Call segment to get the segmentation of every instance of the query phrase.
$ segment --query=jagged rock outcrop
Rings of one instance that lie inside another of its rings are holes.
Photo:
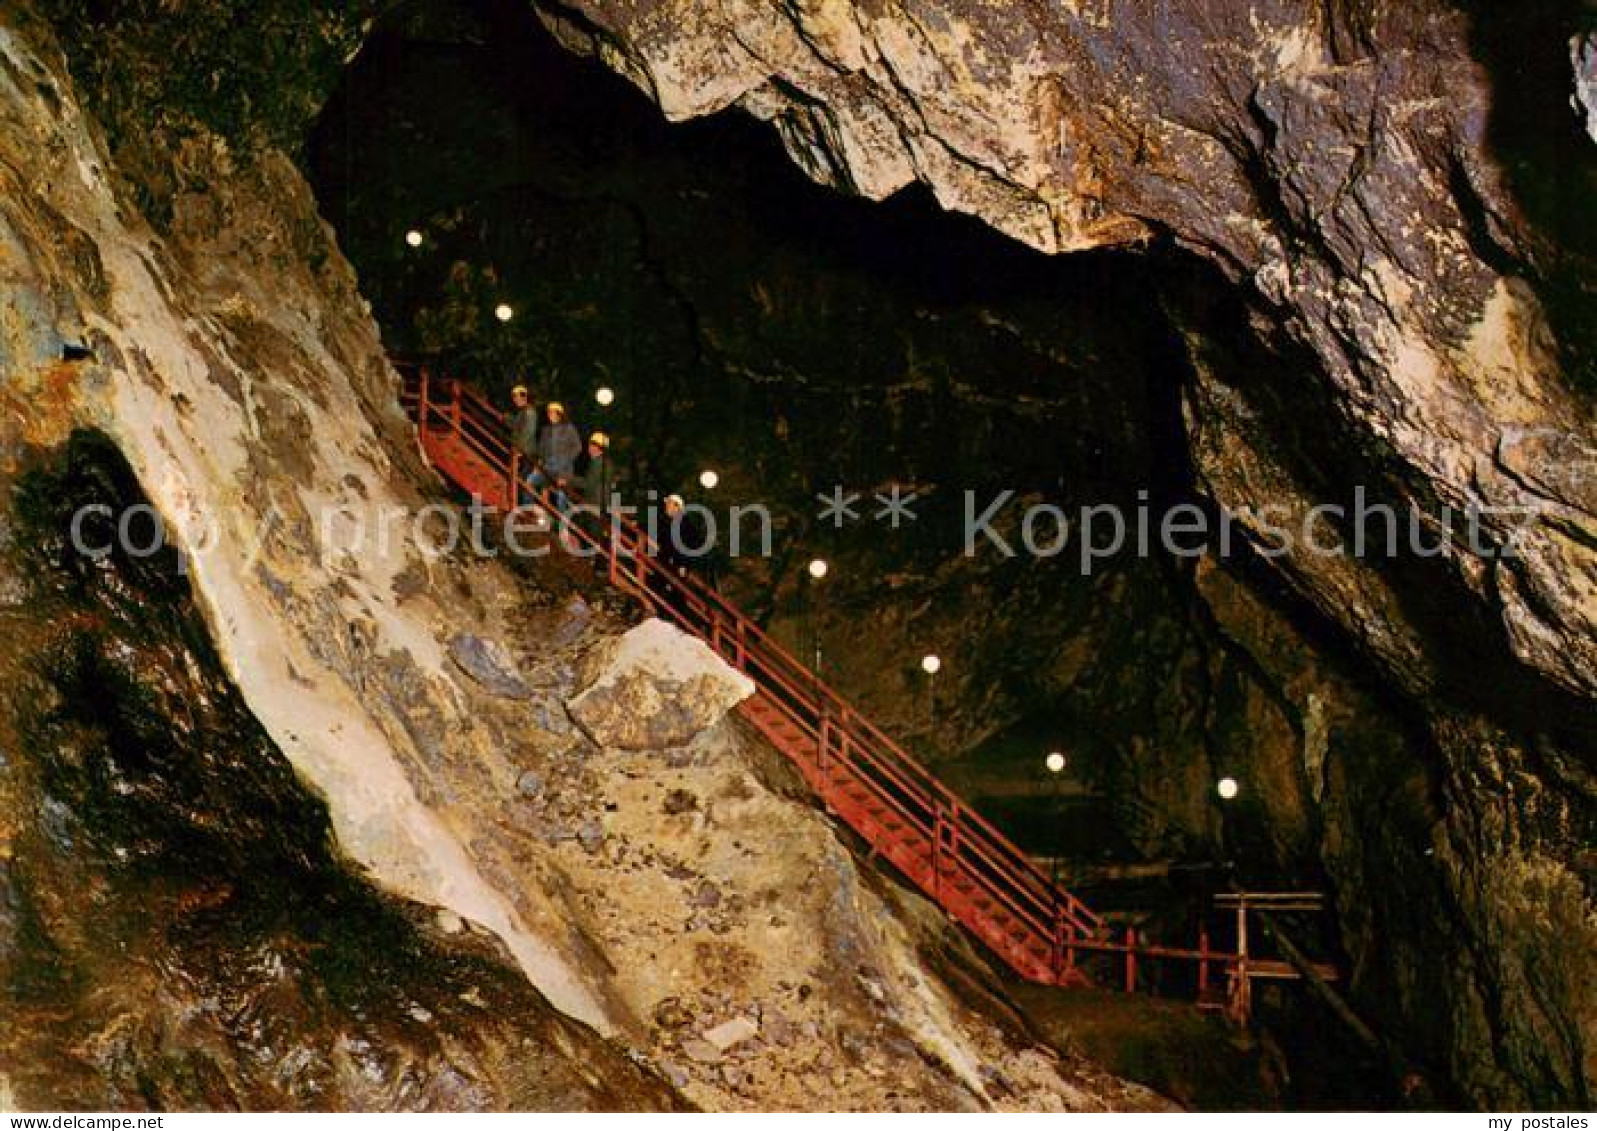
[[[548,12],[556,34],[633,78],[674,119],[738,107],[774,123],[797,162],[819,180],[878,198],[919,179],[949,208],[971,213],[1044,251],[1144,244],[1160,233],[1222,266],[1318,363],[1345,432],[1384,449],[1392,478],[1426,486],[1409,494],[1429,506],[1529,508],[1537,518],[1518,532],[1519,560],[1487,569],[1455,558],[1462,598],[1491,604],[1520,660],[1574,690],[1597,691],[1597,626],[1587,549],[1597,508],[1589,478],[1570,474],[1571,461],[1590,459],[1591,408],[1562,381],[1537,299],[1504,264],[1525,251],[1522,219],[1486,149],[1490,80],[1470,53],[1465,17],[1436,2],[1384,9],[1285,2],[1146,6],[1108,1],[1024,10],[933,0],[885,4],[619,4],[588,0]],[[1217,500],[1239,510],[1282,493],[1277,483],[1199,450]],[[1293,561],[1334,612],[1352,584],[1319,563]],[[1416,650],[1352,617],[1346,626],[1391,661],[1412,664]],[[1247,422],[1207,403],[1203,420],[1218,431]],[[1515,531],[1494,517],[1494,543]]]
[[[1597,33],[1573,37],[1570,42],[1570,53],[1575,79],[1575,89],[1571,99],[1573,108],[1581,115],[1587,131],[1593,142],[1597,144]]]
[[[647,1027],[646,1051],[691,1100],[711,1110],[800,1109],[816,1106],[815,1083],[825,1082],[828,1107],[848,1110],[1001,1108],[1057,1111],[1162,1107],[1156,1096],[1014,1037],[981,1016],[978,998],[950,992],[925,955],[968,946],[935,907],[862,871],[828,819],[802,799],[782,758],[719,718],[749,690],[746,682],[695,640],[656,620],[597,646],[585,665],[600,675],[583,696],[618,713],[595,715],[597,734],[615,730],[606,744],[563,753],[539,762],[540,790],[517,805],[516,816],[546,839],[572,886],[573,904],[614,973],[616,991]],[[697,719],[690,726],[660,692],[687,685]],[[644,713],[635,723],[624,716],[633,707]]]
[[[85,507],[106,508],[85,525],[94,546],[115,546],[113,514],[143,502],[130,469],[104,436],[83,432],[21,477],[0,548],[0,571],[22,583],[24,599],[0,605],[0,671],[8,692],[0,702],[0,955],[0,1109],[317,1110],[581,1108],[670,1109],[685,1106],[667,1082],[543,1000],[483,933],[463,930],[459,918],[382,894],[337,852],[326,812],[250,714],[218,662],[173,550],[83,556],[70,545],[75,516]]]
[[[662,750],[686,745],[721,720],[740,702],[754,693],[752,680],[728,667],[706,644],[655,618],[628,631],[588,660],[593,672],[580,692],[566,705],[573,719],[597,744],[627,750]]]
[[[253,711],[296,771],[325,796],[341,849],[392,892],[449,910],[497,935],[557,1009],[613,1032],[601,989],[561,950],[566,930],[557,897],[534,886],[507,892],[472,855],[424,776],[444,769],[448,753],[493,740],[469,724],[467,679],[450,660],[445,641],[458,632],[500,637],[485,598],[466,598],[459,613],[427,593],[453,571],[448,559],[424,549],[415,522],[421,468],[374,328],[297,172],[275,149],[237,155],[216,135],[192,128],[158,152],[124,136],[122,160],[154,163],[171,180],[151,186],[111,160],[98,126],[80,107],[49,32],[22,9],[10,17],[0,80],[0,177],[8,302],[0,457],[12,473],[33,449],[61,444],[74,425],[102,428],[125,453],[183,557],[223,659]],[[158,230],[130,197],[134,185],[155,194],[174,181],[186,187],[162,198]],[[63,343],[87,346],[85,358],[63,362]]]
[[[529,699],[534,694],[522,678],[512,658],[499,642],[468,635],[458,635],[449,642],[450,656],[457,666],[491,694],[510,699]]]

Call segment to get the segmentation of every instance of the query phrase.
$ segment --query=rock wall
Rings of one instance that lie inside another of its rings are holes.
[[[74,516],[84,507],[106,508],[85,525],[96,546],[114,543],[115,513],[144,502],[130,469],[105,436],[82,431],[21,477],[9,508],[0,560],[10,591],[0,605],[0,669],[8,689],[0,708],[0,999],[8,1022],[0,1039],[0,1109],[321,1110],[580,1108],[665,1109],[686,1106],[666,1081],[545,1002],[488,937],[429,907],[386,896],[350,867],[333,840],[327,813],[254,719],[218,661],[173,549],[86,558],[71,546]]]
[[[1107,246],[1177,248],[1209,267],[1235,294],[1239,314],[1222,326],[1203,300],[1172,303],[1189,327],[1197,378],[1185,392],[1191,450],[1205,492],[1240,518],[1260,549],[1275,545],[1258,512],[1269,503],[1299,529],[1315,504],[1363,484],[1375,499],[1413,508],[1431,533],[1469,512],[1482,516],[1485,545],[1392,564],[1296,550],[1267,564],[1308,620],[1333,625],[1354,666],[1397,692],[1392,715],[1424,734],[1405,773],[1378,760],[1379,742],[1312,768],[1324,811],[1326,867],[1340,880],[1360,999],[1437,1074],[1478,1102],[1589,1102],[1597,1059],[1591,971],[1594,695],[1597,690],[1597,483],[1593,471],[1589,242],[1548,208],[1590,198],[1594,156],[1574,114],[1517,121],[1514,88],[1486,65],[1506,48],[1534,75],[1550,52],[1568,100],[1589,86],[1580,40],[1569,71],[1570,29],[1477,6],[1278,2],[1154,5],[1106,0],[1047,6],[970,5],[953,0],[791,4],[577,1],[541,9],[558,37],[631,78],[674,119],[737,107],[773,123],[795,161],[816,180],[878,199],[918,180],[943,202],[1046,252]],[[1281,703],[1300,734],[1314,733],[1338,692],[1294,680]],[[1558,187],[1537,193],[1517,155],[1529,130],[1559,154]],[[1270,654],[1262,618],[1220,599],[1213,611],[1244,648]],[[1404,865],[1380,876],[1377,854],[1394,852]],[[1215,348],[1241,329],[1250,349]],[[1304,759],[1325,758],[1325,746],[1304,742]]]
[[[1220,625],[1280,683],[1283,717],[1296,727],[1356,967],[1355,994],[1426,1067],[1481,1103],[1589,1103],[1594,1073],[1591,879],[1594,656],[1589,354],[1555,295],[1589,277],[1548,235],[1523,186],[1493,159],[1504,107],[1476,48],[1489,5],[1467,17],[1436,2],[1139,5],[1098,0],[1062,6],[577,2],[546,12],[558,35],[630,76],[674,118],[737,105],[773,122],[798,163],[818,179],[876,198],[918,179],[943,201],[1045,251],[1152,245],[1200,256],[1233,286],[1253,347],[1228,351],[1204,302],[1181,303],[1199,376],[1186,391],[1191,448],[1207,491],[1238,514],[1270,501],[1301,517],[1317,499],[1355,483],[1425,510],[1493,507],[1492,542],[1515,540],[1515,557],[1451,550],[1435,561],[1390,568],[1308,554],[1273,560],[1269,573],[1394,699],[1379,713],[1421,737],[1385,754],[1377,735],[1348,748],[1317,741],[1365,702],[1313,658],[1326,650],[1215,580],[1206,589]],[[505,637],[507,576],[429,559],[412,543],[385,557],[346,553],[309,520],[321,504],[418,503],[418,476],[371,325],[296,173],[256,137],[295,138],[332,70],[360,38],[363,12],[284,0],[181,40],[190,50],[163,54],[163,5],[145,5],[118,28],[66,3],[57,15],[95,110],[86,114],[42,24],[21,6],[6,6],[0,151],[8,303],[0,442],[10,467],[84,423],[113,435],[155,503],[197,551],[196,515],[228,516],[211,552],[194,555],[197,590],[225,664],[292,765],[326,794],[340,844],[388,887],[485,924],[553,1001],[599,1025],[637,1034],[635,1011],[583,956],[593,942],[552,864],[517,838],[478,837],[482,797],[522,772],[506,752],[536,706],[482,710],[481,694],[448,653],[454,636]],[[1568,147],[1566,184],[1589,183],[1590,149]],[[1545,120],[1551,136],[1587,145],[1574,116]],[[109,146],[92,117],[116,123]]]
[[[432,622],[456,619],[422,597],[402,607],[400,576],[444,568],[421,557],[411,532],[396,535],[387,553],[353,551],[320,516],[345,506],[364,515],[375,532],[381,507],[413,509],[419,498],[402,477],[417,468],[376,334],[299,178],[285,158],[270,151],[240,159],[216,136],[198,132],[179,142],[168,172],[184,188],[171,197],[164,236],[125,198],[94,123],[80,111],[59,61],[31,46],[8,29],[4,132],[8,287],[16,314],[7,337],[5,449],[14,466],[26,445],[59,443],[73,424],[100,427],[117,441],[183,549],[219,650],[253,710],[294,767],[326,795],[342,849],[397,893],[452,910],[498,934],[555,1006],[587,1022],[613,1028],[598,992],[548,940],[559,910],[496,890],[441,815],[424,804],[395,747],[436,758],[451,734],[472,742],[464,703]],[[63,344],[86,345],[93,360],[65,365]]]
[[[1571,103],[1584,120],[1587,132],[1593,141],[1597,143],[1597,35],[1572,36],[1570,43],[1571,60],[1575,75],[1575,90]]]
[[[1597,690],[1597,657],[1586,551],[1595,504],[1589,477],[1573,474],[1570,461],[1590,460],[1591,405],[1562,379],[1538,302],[1511,265],[1531,239],[1486,147],[1491,80],[1471,54],[1465,17],[1435,2],[1389,9],[1297,3],[1147,6],[1109,1],[1015,11],[935,0],[898,4],[615,4],[589,0],[549,11],[548,22],[573,47],[593,52],[644,88],[673,119],[738,107],[774,122],[797,163],[819,179],[878,199],[919,180],[948,208],[968,212],[1044,251],[1147,244],[1158,234],[1220,265],[1316,362],[1344,434],[1381,449],[1392,477],[1426,485],[1426,502],[1532,508],[1539,518],[1521,537],[1519,562],[1489,572],[1456,563],[1469,599],[1492,605],[1518,659],[1572,690]],[[1278,489],[1199,448],[1218,500],[1241,510]],[[1311,563],[1294,563],[1333,613],[1350,585]],[[1389,662],[1412,663],[1413,650],[1370,631],[1367,618],[1344,618]],[[1220,432],[1243,425],[1209,403],[1203,421]]]

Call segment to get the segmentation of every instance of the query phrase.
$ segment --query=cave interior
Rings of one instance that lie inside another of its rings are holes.
[[[1214,512],[1194,479],[1182,415],[1192,333],[1237,372],[1265,371],[1309,461],[1330,446],[1293,404],[1315,392],[1289,372],[1305,362],[1262,332],[1219,273],[1172,244],[1053,257],[1030,250],[910,188],[881,203],[846,197],[811,183],[793,166],[768,126],[733,113],[673,124],[623,79],[562,49],[520,4],[481,2],[409,4],[377,26],[333,93],[306,145],[305,166],[393,352],[468,378],[499,405],[517,383],[572,406],[578,427],[608,432],[620,481],[640,501],[675,491],[714,507],[760,502],[775,516],[774,553],[718,563],[725,588],[798,652],[822,642],[829,679],[882,720],[1025,849],[1057,864],[1089,901],[1157,930],[1186,934],[1220,890],[1327,890],[1317,785],[1302,757],[1305,721],[1259,664],[1220,627],[1198,586],[1196,554],[1120,554],[1084,567],[1075,549],[1035,558],[966,551],[964,495],[990,502],[1002,491],[1064,510],[1108,504],[1157,516],[1180,504]],[[1382,824],[1423,838],[1439,802],[1423,729],[1328,626],[1239,549],[1226,564],[1309,658],[1352,687],[1368,713],[1336,735],[1344,756],[1371,769]],[[1265,1026],[1306,1070],[1292,1078],[1296,1103],[1342,1103],[1396,1089],[1383,1066],[1310,996],[1268,992]],[[903,530],[868,520],[840,525],[822,516],[819,497],[839,486],[866,498],[898,487],[921,502]],[[1334,916],[1306,916],[1292,924],[1319,954],[1346,959]],[[802,564],[816,554],[834,563],[823,593],[810,591]],[[931,652],[945,664],[930,688],[919,660]],[[1055,778],[1042,759],[1067,750],[1067,770]],[[1215,782],[1240,778],[1239,796],[1221,800]],[[1320,474],[1331,485],[1341,471],[1329,451]],[[705,467],[721,478],[713,494],[696,481]]]
[[[1274,482],[1313,500],[1445,503],[1393,440],[1357,421],[1298,311],[1270,303],[1219,254],[1150,215],[1135,244],[1048,256],[942,204],[919,184],[874,202],[808,180],[770,124],[733,110],[679,122],[600,61],[571,53],[524,0],[264,4],[246,21],[217,4],[184,25],[188,52],[167,57],[165,5],[62,0],[52,15],[73,71],[104,120],[124,202],[173,242],[204,186],[182,183],[203,133],[185,122],[171,156],[140,132],[151,106],[181,106],[235,147],[248,182],[250,144],[288,151],[354,274],[387,353],[469,381],[498,406],[519,383],[610,437],[615,489],[648,508],[673,491],[713,512],[758,505],[772,516],[771,552],[717,557],[703,567],[727,594],[1114,926],[1181,941],[1206,920],[1228,941],[1214,897],[1235,890],[1324,892],[1325,911],[1279,916],[1270,929],[1342,972],[1328,994],[1290,983],[1261,987],[1247,1034],[1152,1000],[1067,999],[996,972],[1000,991],[1043,1029],[1058,1025],[1105,1065],[1195,1107],[1590,1106],[1595,1057],[1589,952],[1597,874],[1597,713],[1544,654],[1524,657],[1499,604],[1509,567],[1399,551],[1348,588],[1267,558],[1255,539],[1228,540],[1221,498]],[[38,1095],[96,1086],[50,1062],[92,1028],[95,983],[116,985],[125,1011],[165,989],[129,967],[184,969],[195,996],[280,1016],[285,1042],[361,1042],[378,1105],[416,1102],[409,1079],[428,1079],[425,1103],[468,1108],[504,1094],[551,1106],[673,1106],[681,1097],[502,970],[493,947],[345,871],[322,801],[300,782],[229,681],[192,592],[154,563],[124,556],[87,571],[60,548],[62,518],[82,502],[144,503],[135,472],[102,433],[79,429],[20,480],[0,556],[42,609],[6,660],[25,692],[0,717],[0,739],[31,743],[35,758],[0,763],[0,795],[39,815],[16,858],[0,857],[0,944],[13,938],[10,995],[37,1023],[0,1039],[8,1061],[37,1064]],[[1597,157],[1568,108],[1568,33],[1597,26],[1580,0],[1460,3],[1493,95],[1483,140],[1523,213],[1510,218],[1459,157],[1438,196],[1465,211],[1471,254],[1540,302],[1566,394],[1591,418],[1597,251],[1589,218]],[[152,1081],[169,1040],[155,1017],[102,1065],[118,1092],[152,1106],[305,1106],[335,1093],[327,1078],[212,1074],[199,1057]],[[1280,188],[1294,177],[1265,146],[1245,160],[1262,218],[1305,264],[1335,257]],[[424,474],[378,363],[390,468],[450,504],[463,500]],[[1323,17],[1349,58],[1384,48],[1360,4],[1328,3]],[[100,892],[115,953],[61,927],[82,892]],[[1208,534],[1140,548],[1136,522],[1198,514]],[[1088,515],[1109,510],[1131,518],[1131,543],[1095,556]],[[545,567],[516,567],[547,606],[584,587]],[[526,1034],[489,1014],[530,1018],[552,1055],[523,1065],[509,1048]],[[392,994],[367,985],[361,938],[379,939]],[[1379,320],[1340,327],[1351,373],[1371,364],[1356,338]],[[415,1017],[415,1004],[464,1038],[465,1060]],[[999,498],[993,538],[972,534],[971,517]],[[1278,131],[1260,103],[1238,135]],[[86,345],[60,352],[63,366],[103,361]],[[1401,11],[1381,25],[1400,42],[1412,29]],[[1528,597],[1562,615],[1567,591]],[[825,508],[836,491],[854,499],[854,516]],[[1589,554],[1589,525],[1560,533]],[[1048,551],[1001,552],[1034,534]],[[181,925],[152,931],[150,906]],[[1177,988],[1155,968],[1143,988]],[[489,999],[460,1005],[468,981]]]

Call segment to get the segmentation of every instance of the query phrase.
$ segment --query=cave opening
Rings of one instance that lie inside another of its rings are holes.
[[[395,353],[436,358],[441,371],[469,374],[500,405],[516,383],[572,406],[579,426],[611,434],[621,475],[635,489],[709,496],[696,480],[705,467],[718,471],[717,495],[769,503],[779,532],[773,557],[737,561],[724,583],[778,627],[800,615],[802,562],[822,552],[836,563],[822,615],[836,677],[980,790],[984,774],[1034,788],[1048,743],[1090,748],[1104,719],[1059,720],[1069,682],[1048,650],[1107,611],[1104,642],[1139,618],[1177,635],[1188,632],[1181,564],[1167,557],[1080,574],[1079,563],[1004,562],[997,551],[964,566],[961,490],[988,504],[1003,490],[1070,509],[1098,502],[1159,507],[1194,499],[1178,398],[1186,363],[1178,336],[1158,304],[1154,260],[1112,253],[1045,257],[941,208],[919,189],[876,204],[819,189],[795,170],[768,127],[736,114],[673,126],[625,82],[562,49],[518,6],[419,5],[375,33],[323,116],[310,147],[315,183]],[[1025,594],[992,645],[958,640],[959,625],[1006,587]],[[871,493],[898,484],[925,500],[897,535],[869,521]],[[823,520],[816,496],[839,486],[865,496],[859,524]],[[935,706],[914,679],[928,650],[948,660]],[[1000,695],[1003,728],[961,706]],[[920,607],[927,599],[958,602],[954,617]],[[890,639],[875,648],[863,638],[886,627]],[[614,405],[595,403],[599,387],[614,391]]]
[[[1196,909],[1227,886],[1326,889],[1316,784],[1302,755],[1313,728],[1214,620],[1212,602],[1269,593],[1258,616],[1313,634],[1315,617],[1266,580],[1250,576],[1252,595],[1200,561],[1159,551],[1084,564],[1074,555],[1005,558],[989,541],[969,544],[968,492],[980,505],[1013,491],[1009,537],[1028,502],[1075,515],[1094,505],[1161,514],[1183,504],[1214,513],[1196,485],[1183,412],[1194,331],[1247,355],[1248,317],[1226,282],[1171,247],[1046,257],[942,208],[919,188],[875,204],[816,187],[798,172],[767,125],[733,113],[675,125],[619,77],[560,48],[522,4],[442,1],[407,5],[377,25],[318,120],[306,154],[312,182],[392,351],[469,378],[499,405],[517,383],[571,406],[580,429],[606,431],[626,489],[771,508],[775,553],[721,564],[722,585],[779,637],[825,653],[826,675],[1016,840],[1103,909],[1186,931]],[[1263,1025],[1295,1067],[1275,1097],[1297,1103],[1393,1102],[1372,1063],[1309,998],[1267,994]],[[1346,740],[1371,765],[1369,806],[1423,849],[1438,790],[1427,764],[1394,756],[1424,741],[1401,724],[1405,709],[1360,683],[1388,711]],[[896,527],[876,514],[875,496],[896,487],[918,498],[918,514]],[[861,519],[830,523],[818,499],[837,488],[861,496]],[[802,564],[816,554],[833,563],[825,589],[812,594]],[[1335,923],[1308,923],[1317,946],[1339,954]],[[1215,782],[1240,776],[1238,798],[1221,800]],[[1042,759],[1065,750],[1068,770],[1054,778]],[[1336,641],[1315,638],[1332,666],[1343,662]],[[943,662],[934,681],[920,665],[928,653]]]

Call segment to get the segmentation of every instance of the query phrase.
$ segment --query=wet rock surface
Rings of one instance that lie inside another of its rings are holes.
[[[0,612],[1,666],[8,691],[0,714],[0,1001],[8,1021],[0,1038],[0,1068],[14,1105],[27,1109],[443,1110],[673,1108],[681,1103],[668,1084],[547,1004],[487,934],[437,927],[431,909],[381,894],[336,849],[326,811],[255,722],[220,666],[173,553],[87,562],[68,545],[72,514],[83,505],[122,507],[143,502],[129,468],[105,438],[81,432],[20,479],[12,496],[20,526],[0,568],[27,583],[26,607]]]

